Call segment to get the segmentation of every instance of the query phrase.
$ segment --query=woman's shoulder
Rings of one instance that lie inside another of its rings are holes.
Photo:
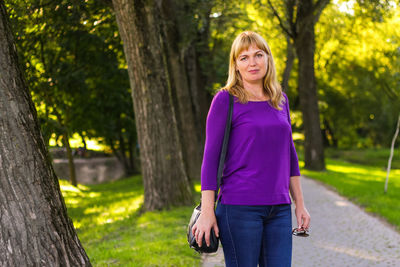
[[[219,89],[216,93],[213,98],[213,101],[221,102],[224,103],[229,102],[229,94],[228,90],[224,89]]]
[[[227,90],[223,90],[219,89],[215,94],[213,97],[211,104],[210,109],[215,111],[218,112],[224,112],[224,111],[229,109],[229,93]]]
[[[220,95],[218,96],[222,96],[226,98],[230,97],[229,96],[229,92],[228,89],[222,88],[220,89],[218,89],[215,95],[215,96]]]
[[[288,102],[289,102],[287,94],[283,91],[282,90],[282,95],[284,98],[285,99],[281,102],[283,106],[287,106],[286,105],[288,106]]]
[[[282,94],[287,101],[288,99],[287,94],[283,91],[282,90]]]

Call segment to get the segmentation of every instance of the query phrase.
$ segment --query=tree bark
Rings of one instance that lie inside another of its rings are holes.
[[[169,0],[160,1],[161,7],[163,26],[163,38],[165,39],[166,49],[166,56],[168,65],[169,77],[175,112],[178,115],[177,118],[178,133],[180,134],[180,139],[182,144],[184,160],[189,177],[193,179],[195,178],[199,179],[202,160],[201,146],[196,131],[194,113],[192,102],[191,93],[183,60],[183,55],[179,54],[180,48],[177,44],[181,39],[177,24],[174,1]]]
[[[146,210],[161,209],[173,205],[192,204],[191,186],[183,163],[182,150],[179,138],[175,111],[172,99],[172,87],[168,74],[168,61],[165,44],[162,33],[162,25],[160,19],[161,13],[160,1],[128,0],[113,0],[113,4],[119,29],[124,45],[124,50],[127,61],[133,100],[135,117],[141,156],[142,173],[144,182],[145,197],[144,206]]]
[[[198,141],[200,142],[200,149],[202,153],[204,150],[205,141],[206,121],[209,107],[212,99],[206,89],[206,78],[201,69],[199,62],[199,54],[193,41],[189,46],[185,52],[185,64],[188,77],[192,103],[195,116],[196,133]]]
[[[295,58],[294,48],[292,42],[291,38],[287,35],[286,36],[287,44],[286,61],[285,68],[282,77],[282,88],[286,93],[289,88],[289,83],[291,71],[292,70]]]
[[[314,68],[314,55],[315,49],[314,16],[312,15],[313,5],[312,0],[299,1],[298,13],[297,17],[299,25],[294,43],[299,62],[299,74],[298,83],[299,89],[300,107],[302,111],[305,135],[304,149],[305,153],[305,168],[312,170],[325,170],[324,151],[320,123],[318,103],[316,88],[316,84]]]
[[[190,41],[181,53],[184,54],[184,60],[189,83],[191,99],[196,121],[196,132],[200,145],[201,152],[204,152],[205,136],[205,130],[207,114],[212,100],[212,95],[206,90],[206,86],[211,83],[207,73],[213,73],[212,69],[213,65],[211,64],[212,60],[209,47],[210,35],[210,15],[215,1],[199,1],[195,3],[198,11],[195,15],[193,5],[187,1],[184,1],[181,5],[181,14],[177,17],[182,18],[179,24],[181,31],[185,33]],[[200,28],[198,28],[199,24],[193,25],[193,29],[188,30],[184,19],[196,17],[194,15],[199,16],[199,21],[201,21]],[[209,64],[200,64],[200,58]]]
[[[296,54],[299,60],[298,88],[299,92],[300,106],[302,113],[305,139],[304,143],[305,163],[305,168],[313,170],[325,170],[324,150],[319,115],[318,102],[316,88],[316,82],[314,70],[315,37],[314,28],[323,10],[329,2],[329,0],[317,0],[313,5],[313,0],[304,0],[300,1],[292,0],[285,0],[285,13],[286,20],[282,19],[274,5],[268,0],[268,2],[273,14],[277,17],[279,24],[286,36],[292,40],[295,48]],[[283,86],[287,86],[285,79]],[[291,63],[288,58],[289,65]],[[288,69],[288,65],[285,70]]]
[[[37,114],[17,59],[17,54],[3,0],[0,3],[0,65],[0,215],[1,226],[0,231],[0,266],[92,266],[79,240],[71,220],[68,216],[58,181],[53,169],[37,120]]]

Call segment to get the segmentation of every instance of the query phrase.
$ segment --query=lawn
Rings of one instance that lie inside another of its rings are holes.
[[[191,214],[193,207],[183,207],[173,208],[167,211],[142,213],[140,208],[143,202],[143,187],[140,175],[129,178],[98,185],[72,187],[67,181],[60,180],[61,190],[66,202],[68,213],[73,221],[79,237],[94,266],[199,266],[201,257],[189,248],[186,241],[186,227]],[[394,225],[400,232],[400,169],[393,169],[390,174],[388,193],[383,193],[386,174],[384,169],[385,161],[388,151],[376,151],[375,155],[373,150],[359,151],[327,151],[328,158],[326,162],[327,171],[323,172],[308,171],[303,168],[302,152],[298,151],[301,169],[301,174],[323,182],[333,188],[340,194],[363,207],[368,212],[373,212]],[[391,166],[400,167],[398,151]],[[199,199],[200,185],[196,183],[196,199]]]
[[[90,186],[80,185],[76,188],[66,181],[60,180],[61,190],[66,202],[68,214],[72,219],[80,240],[88,255],[93,266],[200,266],[200,256],[188,247],[186,239],[186,227],[194,207],[185,207],[173,208],[168,211],[141,213],[141,206],[143,202],[143,187],[140,175],[113,182]]]
[[[331,148],[325,149],[325,154],[328,158],[335,159],[341,159],[345,160],[349,162],[363,164],[361,165],[375,166],[383,169],[387,167],[389,155],[390,155],[390,148],[380,148],[358,149],[352,149],[342,150]],[[395,148],[393,156],[392,164],[391,169],[400,169],[400,148]]]
[[[348,162],[352,160],[343,156],[343,159],[326,159],[326,164],[327,172],[321,172],[311,171],[303,169],[304,161],[300,160],[301,174],[322,182],[330,186],[341,195],[346,197],[353,202],[364,208],[368,212],[375,213],[396,227],[400,232],[400,169],[392,169],[390,173],[387,194],[384,194],[384,187],[386,176],[386,170],[380,165],[384,161],[380,160],[380,164],[375,162],[372,166],[363,165]],[[367,162],[367,158],[371,159],[370,150],[362,161]],[[351,155],[358,154],[362,157],[364,156],[361,152],[351,153]],[[382,153],[377,154],[382,156]],[[396,166],[399,164],[396,161]]]

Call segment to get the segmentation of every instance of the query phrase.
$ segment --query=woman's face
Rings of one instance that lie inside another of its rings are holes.
[[[239,55],[236,60],[236,70],[238,70],[241,75],[243,82],[253,83],[262,82],[265,75],[266,75],[267,69],[268,58],[267,54],[256,46],[252,45],[246,50],[241,51]]]

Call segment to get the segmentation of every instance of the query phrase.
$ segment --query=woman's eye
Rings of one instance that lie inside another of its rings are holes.
[[[245,57],[242,57],[240,60],[242,61],[248,58]]]
[[[264,55],[260,54],[257,54],[258,57],[262,57]]]

